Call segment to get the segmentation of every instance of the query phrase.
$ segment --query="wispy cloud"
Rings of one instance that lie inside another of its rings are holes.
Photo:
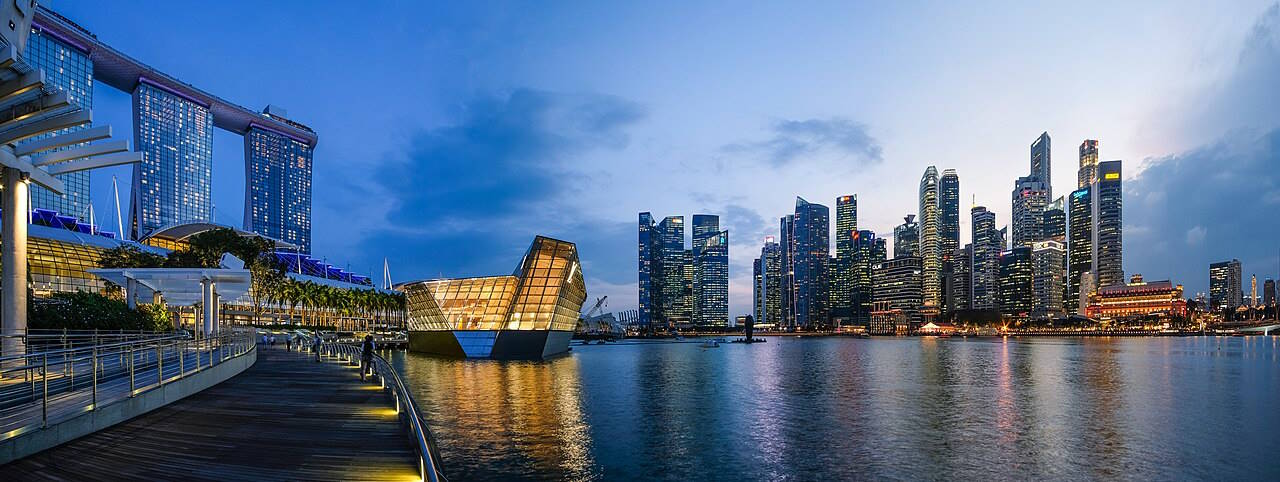
[[[789,164],[803,157],[823,153],[831,153],[844,158],[852,158],[856,163],[875,164],[882,161],[882,149],[878,141],[870,135],[866,124],[839,117],[823,119],[785,120],[775,122],[770,128],[771,137],[766,140],[728,144],[722,148],[727,153],[755,153],[775,167]]]

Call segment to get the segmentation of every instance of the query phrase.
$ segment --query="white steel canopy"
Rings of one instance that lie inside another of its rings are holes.
[[[218,312],[219,298],[234,300],[246,294],[251,289],[251,273],[246,269],[184,268],[124,268],[120,269],[92,269],[86,271],[126,289],[126,299],[132,308],[139,294],[149,294],[154,297],[158,292],[169,305],[189,306],[201,302],[204,313],[204,334],[214,333]]]

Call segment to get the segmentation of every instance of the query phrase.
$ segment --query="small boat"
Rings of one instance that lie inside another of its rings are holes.
[[[717,340],[706,340],[701,345],[702,348],[718,348],[720,345]]]
[[[869,333],[863,332],[858,334],[858,338],[871,338],[871,336]]]

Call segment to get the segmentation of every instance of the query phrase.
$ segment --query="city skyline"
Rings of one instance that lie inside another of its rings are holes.
[[[1125,246],[1124,271],[1185,284],[1188,296],[1208,290],[1205,268],[1209,262],[1240,258],[1246,274],[1274,277],[1277,259],[1272,236],[1241,237],[1275,207],[1277,121],[1262,87],[1276,83],[1277,8],[1267,1],[1211,8],[1177,4],[1152,20],[1156,26],[1126,34],[1127,45],[1142,53],[1089,56],[1108,43],[1107,27],[1132,17],[1131,11],[1107,11],[1097,17],[1099,35],[1072,47],[1048,48],[1044,60],[1026,60],[1023,49],[982,44],[942,21],[951,13],[957,24],[1007,23],[1031,12],[1011,10],[986,21],[947,7],[915,22],[955,41],[953,49],[892,38],[882,40],[939,69],[940,92],[926,93],[915,71],[876,56],[866,56],[856,71],[830,66],[821,55],[799,56],[793,71],[853,80],[846,89],[806,83],[786,74],[759,78],[775,92],[813,86],[810,96],[784,95],[766,102],[757,88],[732,89],[680,107],[682,96],[701,94],[709,82],[723,79],[724,70],[692,71],[689,86],[665,95],[639,85],[653,77],[621,82],[610,72],[593,78],[580,63],[609,57],[589,47],[578,62],[554,54],[564,39],[542,29],[558,10],[552,7],[514,34],[528,40],[529,53],[520,56],[480,39],[447,36],[480,19],[480,31],[500,31],[511,24],[505,15],[485,16],[465,7],[420,7],[440,14],[430,26],[409,28],[392,8],[364,12],[393,27],[358,37],[357,45],[407,42],[423,49],[389,80],[433,80],[384,111],[352,108],[369,103],[354,96],[329,103],[317,101],[338,91],[337,69],[307,69],[320,62],[305,40],[319,37],[288,23],[267,29],[253,21],[230,21],[244,6],[199,7],[157,4],[128,14],[153,21],[146,39],[128,32],[119,12],[96,11],[92,2],[59,1],[53,6],[104,41],[189,83],[207,87],[242,105],[280,104],[324,137],[315,153],[315,183],[332,195],[316,198],[313,241],[317,255],[350,261],[353,272],[377,271],[387,255],[396,279],[477,274],[503,268],[504,261],[483,255],[524,245],[530,226],[549,225],[553,235],[579,242],[591,296],[610,295],[610,310],[635,308],[634,217],[638,211],[718,213],[738,248],[730,251],[730,316],[751,310],[751,261],[795,195],[832,207],[838,195],[859,195],[859,226],[888,240],[903,215],[916,212],[918,175],[927,165],[956,169],[961,179],[960,240],[971,239],[964,203],[978,202],[997,214],[996,227],[1010,225],[1009,182],[1027,172],[1026,146],[1042,131],[1056,138],[1052,177],[1056,197],[1071,193],[1077,145],[1083,139],[1100,139],[1100,161],[1124,160]],[[236,227],[244,190],[242,148],[220,131],[214,134],[213,218]],[[972,69],[1010,64],[1089,73],[1033,85],[1024,77],[990,82],[983,100],[954,95]],[[666,75],[687,60],[648,53],[630,30],[613,34],[573,22],[607,47],[642,53],[633,60]],[[238,35],[242,29],[298,38],[268,65],[219,37]],[[802,14],[856,22],[907,18],[895,7],[841,9],[817,5]],[[95,111],[104,121],[127,126],[128,96],[95,88]],[[717,45],[682,24],[639,14],[635,21],[706,49]],[[111,173],[127,185],[128,168],[93,173],[93,200],[100,218],[109,211]],[[1226,189],[1232,179],[1208,185],[1194,166],[1234,165],[1216,174],[1265,181],[1240,194]],[[454,182],[478,172],[442,160],[512,171],[485,182],[441,189],[432,177]],[[274,81],[255,82],[210,70],[205,56],[215,56]],[[931,61],[980,47],[993,50],[972,68]],[[935,108],[906,104],[896,114],[869,97],[896,97],[911,91]],[[217,36],[180,27],[195,16],[234,25]],[[769,12],[739,12],[726,35],[735,36],[769,16]],[[307,15],[322,32],[336,28],[343,12],[324,9]],[[518,140],[460,158],[455,154],[483,137]],[[784,58],[767,49],[758,62],[732,58],[748,74]],[[882,45],[854,34],[840,58]],[[835,42],[833,27],[821,22],[803,42]],[[563,177],[549,188],[519,186],[519,179],[532,173],[540,181]],[[518,60],[514,73],[482,80],[506,59]],[[600,8],[600,25],[609,25],[626,7]],[[366,180],[349,175],[350,168],[380,171]],[[1018,114],[1033,95],[1047,105]],[[461,60],[444,52],[457,48],[481,60]],[[1091,59],[1087,70],[1064,61],[1078,56]],[[1039,7],[1044,15],[1068,15],[1066,8]],[[264,14],[293,11],[288,5],[267,5]],[[1059,43],[1065,32],[1048,31],[1044,42]],[[1234,203],[1236,216],[1211,216]],[[552,174],[536,172],[529,165],[552,165]],[[902,119],[914,117],[924,122],[911,130]],[[367,119],[366,126],[348,127],[352,118]],[[785,26],[765,31],[785,38]],[[564,81],[548,75],[561,66]]]

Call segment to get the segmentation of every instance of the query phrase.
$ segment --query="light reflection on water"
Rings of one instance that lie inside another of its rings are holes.
[[[570,355],[543,362],[459,361],[415,355],[397,355],[395,362],[414,391],[440,444],[446,470],[452,480],[612,480],[1051,479],[1280,479],[1280,337],[1192,337],[1174,338],[795,339],[770,337],[769,343],[704,349],[694,344],[642,344],[575,347]]]

